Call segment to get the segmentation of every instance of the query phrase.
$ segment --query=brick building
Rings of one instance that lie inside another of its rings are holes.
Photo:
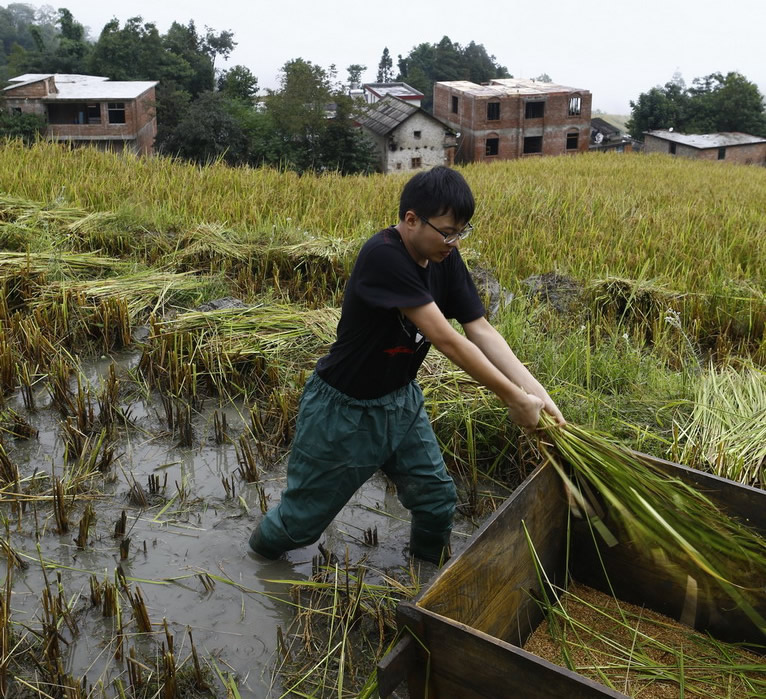
[[[384,173],[390,173],[426,169],[441,165],[453,165],[456,140],[454,132],[433,116],[416,105],[389,95],[374,103],[357,120],[366,135],[374,145],[378,158],[379,169]]]
[[[6,109],[13,112],[39,114],[47,119],[46,138],[78,144],[87,144],[118,151],[129,150],[141,154],[151,154],[157,130],[155,111],[155,81],[110,81],[106,78],[94,76],[58,74],[26,74],[11,79],[9,86],[3,89],[0,99]]]
[[[726,132],[707,134],[686,134],[665,130],[645,131],[644,153],[662,153],[703,160],[720,160],[743,164],[757,164],[766,165],[766,139],[739,132]]]
[[[437,82],[434,87],[434,115],[459,133],[456,161],[464,162],[502,160],[529,156],[556,155],[588,151],[591,129],[591,93],[586,90],[530,80],[512,79],[497,79],[481,85],[466,81]]]

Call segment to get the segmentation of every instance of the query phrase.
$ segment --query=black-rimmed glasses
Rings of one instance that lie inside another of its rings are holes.
[[[467,237],[473,229],[472,223],[467,223],[463,229],[456,233],[445,233],[435,226],[425,217],[421,216],[420,219],[444,237],[445,243],[450,244]]]

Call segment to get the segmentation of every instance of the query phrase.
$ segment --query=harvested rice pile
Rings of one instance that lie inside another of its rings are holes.
[[[552,633],[547,619],[541,624],[524,645],[525,650],[553,663],[570,667],[583,676],[609,686],[629,696],[644,699],[677,699],[681,697],[722,697],[742,699],[766,696],[766,659],[732,644],[721,643],[661,614],[621,601],[587,586],[573,583],[561,599],[562,614],[555,617],[557,630]]]

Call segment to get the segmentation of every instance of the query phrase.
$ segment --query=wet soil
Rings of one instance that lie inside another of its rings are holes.
[[[63,654],[68,672],[75,678],[87,677],[87,685],[109,684],[126,673],[125,661],[115,659],[117,624],[90,603],[89,577],[113,581],[119,568],[131,588],[142,590],[156,640],[137,636],[130,609],[123,600],[123,619],[130,642],[151,657],[165,638],[164,619],[174,635],[177,661],[190,663],[189,629],[199,654],[235,676],[241,697],[281,696],[273,673],[278,626],[286,630],[293,617],[287,581],[306,581],[312,574],[312,558],[318,554],[318,544],[291,552],[283,560],[265,561],[249,550],[246,541],[262,515],[256,486],[243,482],[235,473],[238,466],[234,443],[244,428],[248,406],[234,403],[221,406],[210,399],[193,417],[194,446],[178,447],[178,439],[168,431],[162,407],[154,395],[142,395],[122,406],[132,421],[121,428],[117,461],[96,484],[70,502],[70,532],[58,534],[50,505],[42,501],[29,505],[21,517],[11,513],[7,499],[0,500],[3,514],[10,519],[10,545],[30,565],[24,570],[14,570],[11,605],[14,628],[41,628],[41,592],[45,585],[40,559],[45,562],[50,587],[60,586],[75,612],[78,632],[61,631],[67,643]],[[383,476],[376,476],[360,489],[320,539],[325,548],[353,561],[367,557],[366,565],[373,570],[394,571],[408,567],[409,514],[387,488]],[[19,395],[6,402],[39,431],[36,439],[20,440],[4,439],[9,457],[18,465],[22,478],[38,473],[61,476],[65,468],[59,413],[52,408],[46,390],[38,389],[35,412],[26,411]],[[114,359],[122,375],[136,366],[139,354],[131,352],[83,364],[82,371],[95,387]],[[285,479],[284,461],[261,474],[269,508],[277,504]],[[142,485],[146,492],[149,475],[158,476],[165,487],[149,498],[149,506],[137,507],[128,500],[133,481]],[[77,524],[88,499],[92,502],[97,518],[84,551],[76,546]],[[230,442],[219,445],[214,440],[213,410],[226,412]],[[120,540],[112,534],[122,511],[127,515],[128,556],[120,560]],[[455,551],[463,547],[473,526],[465,521],[453,537]],[[364,546],[364,531],[377,528],[378,546]],[[221,480],[233,478],[236,492],[228,495]],[[435,574],[432,566],[419,571],[424,578]]]

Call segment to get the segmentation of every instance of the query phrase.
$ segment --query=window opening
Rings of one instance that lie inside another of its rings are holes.
[[[529,137],[524,137],[524,144],[523,153],[526,154],[542,153],[542,136],[533,136]]]
[[[567,133],[566,146],[566,150],[574,150],[578,149],[579,132],[576,131]]]
[[[87,107],[87,119],[89,124],[101,124],[101,109],[100,104],[88,104]]]
[[[525,119],[541,118],[544,117],[545,107],[545,102],[541,100],[535,101],[527,101],[525,107]]]
[[[677,154],[676,153],[676,148],[677,144],[675,143],[670,143],[669,146],[669,153],[673,155]]]
[[[417,139],[421,139],[421,131],[419,130],[417,130],[413,132],[414,134],[414,138]]]
[[[417,169],[421,167],[422,161],[420,157],[413,157],[411,160],[411,169]]]
[[[569,99],[568,116],[577,116],[581,114],[581,96],[572,96]]]
[[[498,155],[499,151],[499,138],[495,137],[496,138],[487,138],[485,152],[486,156],[494,156]]]
[[[718,148],[718,154],[717,159],[720,160],[724,160],[726,155],[726,147],[722,147]]]
[[[487,120],[500,120],[500,102],[487,102]]]
[[[126,124],[125,103],[123,102],[116,102],[114,103],[108,103],[108,120],[110,124]]]
[[[458,97],[454,96],[452,96],[451,101],[451,112],[457,114],[458,112],[458,108],[459,102]]]

